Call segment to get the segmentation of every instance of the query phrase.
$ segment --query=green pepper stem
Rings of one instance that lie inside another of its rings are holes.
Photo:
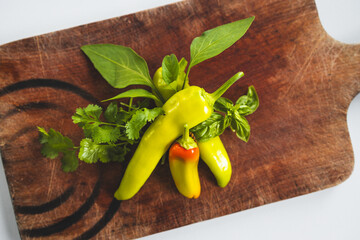
[[[216,100],[220,98],[228,89],[231,85],[232,85],[238,80],[245,75],[244,74],[243,72],[238,72],[232,77],[228,80],[220,87],[214,92],[210,94],[210,97],[214,104]]]
[[[187,150],[198,147],[197,146],[197,143],[191,138],[189,132],[189,128],[188,124],[185,124],[184,126],[184,130],[182,138],[179,139],[178,142],[181,146]]]

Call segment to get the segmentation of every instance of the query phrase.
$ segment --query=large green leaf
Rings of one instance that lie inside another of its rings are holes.
[[[123,88],[132,85],[145,85],[154,88],[149,72],[146,61],[130,48],[125,46],[109,44],[97,44],[93,45],[87,45],[80,47],[89,58],[99,72],[109,84],[115,88]]]
[[[195,65],[199,63],[215,56],[219,54],[231,46],[243,36],[246,32],[250,26],[254,19],[254,17],[250,17],[245,19],[226,24],[206,31],[200,36],[194,39],[191,44],[190,49],[191,59],[189,69]]]
[[[157,96],[144,89],[132,89],[125,92],[119,94],[114,97],[102,101],[107,101],[119,99],[124,98],[129,98],[133,97],[133,98],[137,97],[150,98],[156,101],[160,101]]]

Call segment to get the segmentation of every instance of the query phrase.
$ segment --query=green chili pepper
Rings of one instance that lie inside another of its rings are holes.
[[[213,111],[213,106],[216,100],[235,82],[245,74],[239,72],[222,85],[218,90],[211,94],[206,93],[204,89],[196,86],[191,86],[176,93],[163,105],[164,115],[157,117],[144,134],[133,156],[128,165],[123,178],[118,189],[115,193],[115,198],[119,200],[124,200],[129,199],[137,193],[146,181],[154,169],[173,141],[182,135],[184,125],[187,124],[191,128],[205,120],[209,117]]]
[[[181,139],[172,144],[169,151],[169,165],[173,179],[178,190],[182,195],[188,198],[197,198],[200,196],[201,188],[198,172],[199,153],[199,149],[197,144],[189,135],[189,128],[187,124],[184,127],[184,133]]]
[[[200,157],[207,165],[216,178],[218,186],[225,187],[229,182],[231,177],[232,171],[231,163],[226,150],[219,136],[217,136],[208,140],[204,142],[199,142],[198,144],[200,151]]]

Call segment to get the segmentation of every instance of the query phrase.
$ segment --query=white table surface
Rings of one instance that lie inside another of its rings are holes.
[[[156,239],[245,239],[292,239],[325,240],[338,239],[351,240],[360,239],[360,134],[360,94],[349,105],[348,116],[348,125],[355,155],[355,168],[350,178],[338,186],[318,192],[271,204],[172,230],[141,238],[145,240]],[[0,45],[13,41],[79,25],[106,19],[151,8],[177,1],[175,0],[133,0],[129,1],[121,0],[64,0],[60,1],[38,0],[0,0]],[[360,43],[360,0],[315,0],[317,5],[321,21],[326,31],[334,38],[346,43]],[[0,160],[0,240],[20,239],[15,220],[2,164]]]

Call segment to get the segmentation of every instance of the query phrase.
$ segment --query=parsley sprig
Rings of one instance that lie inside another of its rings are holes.
[[[116,102],[111,102],[105,110],[100,106],[91,104],[84,108],[77,108],[72,118],[73,122],[83,129],[85,138],[81,140],[80,146],[75,146],[72,140],[51,128],[48,132],[43,128],[38,127],[40,134],[40,141],[42,144],[42,154],[46,157],[53,159],[62,154],[61,162],[63,171],[67,172],[71,172],[76,170],[79,164],[78,159],[87,163],[95,163],[99,161],[104,163],[111,162],[123,162],[127,153],[130,151],[132,145],[137,144],[147,123],[152,121],[164,111],[159,107],[149,109],[143,106],[148,105],[146,101],[140,102],[138,106],[132,104],[132,98],[129,105],[122,103],[120,108]],[[75,155],[78,150],[78,156]]]

